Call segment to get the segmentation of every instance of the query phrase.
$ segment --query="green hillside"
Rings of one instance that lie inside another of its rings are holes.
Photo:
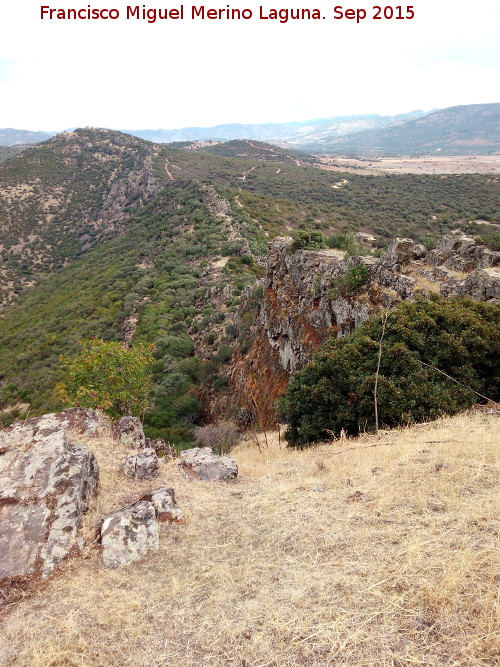
[[[187,332],[197,320],[205,330],[214,317],[221,322],[236,309],[237,297],[245,285],[253,282],[260,269],[249,254],[243,257],[238,254],[242,245],[236,238],[229,242],[227,224],[209,211],[213,202],[220,201],[214,189],[184,181],[169,186],[137,215],[131,218],[125,232],[113,232],[107,241],[58,273],[41,280],[0,318],[0,407],[28,401],[33,412],[41,412],[61,407],[54,389],[63,376],[59,356],[75,352],[81,339],[97,336],[109,340],[122,340],[127,336],[126,326],[131,324],[134,340],[154,342],[157,347],[157,412],[163,412],[163,418],[153,416],[152,421],[159,427],[168,426],[189,415],[195,416],[201,412],[201,403],[195,396],[185,397],[189,390],[200,384],[200,360],[192,361],[189,369],[180,370],[176,367],[182,359],[192,356],[194,348]],[[222,277],[217,270],[211,271],[214,258],[234,252],[234,258],[224,270],[224,282],[230,285],[231,293],[217,314],[206,298],[207,291]],[[265,250],[257,226],[243,212],[235,211],[231,228],[239,228],[249,242],[249,253],[261,254]],[[221,342],[215,338],[209,341],[215,354]],[[210,366],[212,374],[218,368]]]
[[[0,304],[9,302],[13,296],[40,276],[61,268],[101,240],[105,234],[139,205],[141,197],[145,199],[158,191],[167,179],[165,171],[153,168],[153,160],[162,149],[142,140],[121,133],[87,129],[63,134],[28,149],[0,166],[0,235],[1,281]]]
[[[151,433],[181,440],[189,435],[189,424],[201,419],[204,399],[226,388],[225,368],[238,335],[245,340],[245,330],[236,331],[234,324],[242,290],[262,275],[268,241],[277,235],[289,235],[305,229],[319,230],[326,236],[346,229],[371,232],[381,247],[393,236],[410,236],[429,243],[440,234],[480,218],[498,222],[498,178],[478,175],[436,176],[402,175],[363,176],[329,172],[313,167],[275,161],[275,154],[259,146],[259,153],[250,157],[215,155],[206,150],[190,151],[155,145],[120,133],[87,129],[57,137],[24,152],[0,167],[2,250],[1,286],[5,297],[14,296],[17,302],[5,308],[0,319],[0,408],[5,422],[15,416],[15,405],[29,403],[31,415],[60,407],[56,387],[64,375],[59,356],[74,354],[80,339],[94,337],[127,342],[146,341],[156,344],[154,409],[146,418]]]

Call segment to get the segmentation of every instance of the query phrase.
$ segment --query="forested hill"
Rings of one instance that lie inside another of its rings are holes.
[[[456,229],[483,233],[496,227],[471,223],[479,218],[498,223],[498,178],[477,175],[441,176],[394,175],[368,176],[335,173],[286,161],[276,163],[276,154],[260,145],[258,153],[246,156],[218,155],[202,150],[192,151],[160,146],[117,132],[85,129],[59,136],[27,150],[0,166],[1,201],[1,285],[5,302],[13,299],[0,316],[0,408],[13,415],[20,405],[29,405],[32,414],[60,407],[56,386],[62,377],[61,354],[73,354],[80,339],[94,336],[126,342],[140,340],[155,343],[157,360],[155,408],[149,416],[149,428],[183,439],[186,427],[203,412],[202,387],[225,391],[224,366],[229,360],[235,335],[242,347],[251,343],[248,331],[254,315],[250,310],[237,330],[234,325],[242,293],[248,285],[259,299],[258,279],[263,275],[268,242],[278,235],[293,235],[302,230],[320,231],[328,242],[360,232],[373,235],[372,253],[395,236],[410,236],[431,245],[440,234]]]
[[[265,232],[274,235],[299,227],[312,227],[334,232],[346,226],[375,235],[382,244],[397,234],[421,237],[439,234],[476,218],[490,219],[497,210],[494,178],[489,176],[362,176],[324,171],[309,165],[303,154],[280,149],[260,142],[231,142],[193,151],[154,144],[122,133],[89,128],[59,135],[25,151],[0,165],[0,210],[1,304],[9,303],[25,288],[45,276],[66,266],[126,224],[131,214],[140,209],[165,186],[179,179],[194,179],[228,187],[240,194],[237,206],[246,210]]]

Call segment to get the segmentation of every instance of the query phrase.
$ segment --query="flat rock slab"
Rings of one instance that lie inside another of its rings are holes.
[[[78,527],[92,497],[96,494],[98,485],[98,465],[95,457],[88,447],[70,440],[55,415],[47,415],[0,432],[0,582],[4,584],[27,581],[33,577],[50,575],[75,546]]]
[[[123,467],[124,476],[140,479],[151,479],[158,475],[158,457],[155,450],[151,448],[147,449],[143,449],[139,454],[130,456],[126,460]]]
[[[238,472],[238,467],[236,461],[230,457],[214,455],[211,448],[194,448],[181,452],[180,457],[181,461],[180,465],[183,470],[188,476],[204,481],[227,480],[236,479]]]
[[[146,440],[140,419],[136,417],[126,416],[120,419],[113,427],[113,433],[117,440],[122,444],[130,448],[141,449],[146,446]]]
[[[159,532],[154,503],[141,500],[128,507],[123,508],[111,516],[105,519],[101,527],[101,535],[102,553],[104,564],[111,569],[121,568],[141,559],[149,553],[159,550]]]

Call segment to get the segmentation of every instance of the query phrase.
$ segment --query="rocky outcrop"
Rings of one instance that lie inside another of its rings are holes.
[[[222,457],[214,455],[211,448],[206,447],[204,448],[194,448],[181,452],[180,457],[181,461],[180,465],[183,471],[190,477],[204,481],[225,480],[235,479],[238,474],[238,469],[236,461],[229,457]]]
[[[59,429],[87,437],[92,437],[109,436],[111,431],[111,424],[105,416],[93,409],[80,407],[74,407],[58,413],[49,413],[39,417],[30,418],[20,422],[15,422],[12,426],[5,430],[6,433],[12,433],[13,437],[20,438],[24,441],[30,440],[38,433],[47,432],[51,430]]]
[[[140,479],[152,479],[158,475],[158,458],[154,449],[150,448],[142,450],[139,454],[128,457],[124,463],[123,470],[125,476]]]
[[[290,250],[292,238],[276,238],[270,245],[266,276],[258,285],[263,295],[250,332],[253,343],[246,353],[236,351],[230,369],[230,388],[226,406],[220,404],[218,414],[238,406],[242,414],[249,415],[263,427],[276,424],[275,402],[287,387],[290,375],[310,361],[317,348],[332,336],[340,337],[350,333],[363,322],[383,309],[391,308],[401,301],[437,292],[446,298],[454,296],[468,296],[475,300],[500,301],[500,253],[479,245],[467,237],[444,236],[435,250],[429,252],[421,245],[410,239],[395,239],[380,257],[346,257],[344,252],[337,250]],[[248,304],[255,294],[255,286],[243,294],[239,317],[241,323],[248,310]],[[364,283],[352,288],[352,277],[364,276]]]
[[[66,411],[63,418],[59,419],[60,415],[46,415],[37,419],[32,419],[0,432],[0,580],[5,584],[26,582],[38,576],[46,577],[52,573],[66,556],[75,548],[77,532],[82,516],[97,491],[98,481],[98,466],[95,458],[86,445],[79,444],[61,428],[61,423],[68,422],[78,429],[94,432],[100,426],[87,411]]]
[[[159,532],[155,509],[152,502],[144,501],[139,501],[124,508],[104,520],[101,527],[101,534],[102,556],[105,565],[112,569],[123,567],[141,559],[146,555],[159,549]]]
[[[124,416],[113,426],[113,434],[121,444],[131,448],[140,449],[144,448],[146,443],[143,427],[139,418],[130,416]]]

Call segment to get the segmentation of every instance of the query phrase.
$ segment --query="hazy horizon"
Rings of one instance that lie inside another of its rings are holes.
[[[428,109],[418,108],[411,109],[407,111],[397,111],[394,113],[364,112],[360,113],[327,115],[310,118],[286,120],[272,120],[260,122],[243,122],[238,120],[221,123],[209,124],[200,123],[187,125],[180,125],[176,127],[167,127],[166,125],[157,127],[147,127],[144,124],[136,127],[113,127],[101,125],[74,125],[57,129],[16,127],[3,125],[1,129],[11,129],[21,131],[53,133],[62,133],[85,127],[92,127],[96,129],[106,129],[123,132],[134,131],[160,131],[164,130],[171,131],[183,130],[193,128],[209,129],[213,127],[228,125],[276,125],[312,122],[342,118],[368,116],[398,116],[420,112],[427,114],[443,110],[443,108],[433,107]],[[467,106],[489,104],[497,104],[500,102],[471,102],[453,106]]]
[[[325,0],[315,3],[327,20],[296,20],[283,24],[275,20],[226,21],[164,20],[153,24],[140,20],[93,21],[41,20],[39,3],[30,0],[20,3],[1,3],[0,20],[4,28],[0,48],[0,126],[26,128],[63,128],[85,126],[121,128],[161,128],[206,127],[223,124],[258,124],[365,114],[393,115],[416,109],[434,109],[466,104],[495,102],[500,74],[500,52],[497,31],[500,20],[500,7],[495,0],[477,0],[467,13],[452,0],[435,3],[413,0],[413,20],[333,21],[333,6]],[[260,6],[252,0],[244,4],[257,14]]]

